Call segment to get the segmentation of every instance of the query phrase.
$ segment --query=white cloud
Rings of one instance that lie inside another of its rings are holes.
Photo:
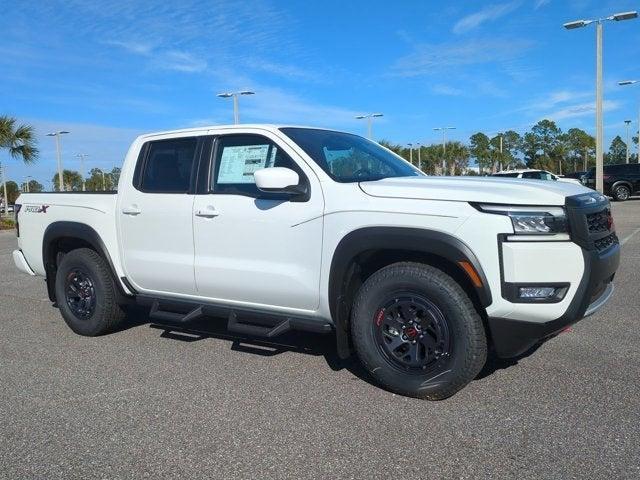
[[[112,40],[109,40],[103,43],[110,45],[122,48],[131,53],[142,55],[151,55],[153,48],[152,44],[144,42]]]
[[[595,115],[595,105],[594,101],[567,106],[556,111],[549,113],[543,117],[556,121],[572,118]],[[612,111],[617,109],[620,107],[620,103],[615,101],[603,101],[603,111]]]
[[[154,64],[160,68],[188,73],[195,73],[204,71],[207,67],[207,62],[204,60],[188,52],[169,50],[171,51],[162,52],[154,62]]]
[[[464,95],[464,91],[458,88],[449,85],[443,84],[435,84],[430,87],[432,93],[439,95],[456,96]]]
[[[551,0],[536,0],[534,5],[534,9],[537,10],[549,4]]]
[[[240,113],[242,121],[279,123],[280,124],[299,124],[330,127],[355,127],[363,123],[353,117],[363,112],[332,105],[323,104],[308,100],[294,94],[276,88],[255,86],[256,95],[247,98],[240,107]]]
[[[506,15],[516,9],[520,5],[520,1],[513,1],[508,3],[496,4],[487,5],[479,11],[464,17],[455,24],[452,31],[456,34],[465,33],[478,27],[482,24],[489,21],[494,21]]]
[[[410,77],[440,73],[444,70],[454,67],[488,63],[503,62],[517,57],[532,46],[532,42],[522,39],[478,39],[458,42],[439,44],[426,44],[416,45],[414,51],[398,59],[392,67],[395,75],[406,77]]]
[[[553,108],[564,103],[573,102],[583,99],[592,95],[592,92],[588,91],[561,90],[552,92],[529,104],[526,108],[534,110],[544,110]]]

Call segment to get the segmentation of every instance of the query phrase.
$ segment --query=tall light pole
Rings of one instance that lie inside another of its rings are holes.
[[[372,140],[372,126],[373,118],[383,117],[383,113],[369,113],[371,114],[359,115],[354,118],[359,119],[367,119],[367,135],[368,139]]]
[[[60,139],[60,135],[71,133],[67,131],[56,131],[45,135],[48,136],[55,137],[56,141],[57,162],[58,178],[59,189],[61,192],[64,191],[63,173],[61,155]]]
[[[25,190],[24,188],[25,193],[29,193],[30,189],[29,184],[30,180],[28,180],[32,178],[32,176],[26,176],[25,179]]]
[[[252,91],[238,91],[236,92],[229,92],[221,93],[217,94],[217,97],[224,98],[233,98],[234,120],[234,124],[240,124],[239,115],[239,102],[238,97],[242,95],[253,95],[256,93]]]
[[[418,154],[418,168],[421,172],[422,171],[421,156],[421,143],[416,143]]]
[[[410,152],[410,159],[409,159],[411,164],[413,164],[413,159],[412,155],[413,149],[413,144],[411,143],[406,144],[408,145]]]
[[[456,129],[456,127],[450,126],[446,127],[437,127],[432,129],[435,131],[442,131],[442,136],[443,134],[442,141],[443,150],[442,167],[442,175],[445,175],[446,171],[446,157],[445,159],[446,151],[446,131]]]
[[[624,122],[626,125],[626,162],[628,165],[629,161],[630,143],[630,132],[629,127],[632,121],[630,120],[625,120]]]
[[[85,160],[88,156],[88,154],[76,154],[76,157],[79,158],[80,162],[80,171],[82,182],[82,191],[86,191],[85,175],[84,162]]]
[[[619,21],[637,18],[638,14],[636,11],[618,13],[604,18],[585,20],[578,20],[566,23],[562,26],[569,30],[584,27],[593,23],[596,23],[596,191],[603,192],[603,91],[602,83],[603,79],[602,64],[603,48],[602,41],[604,21]]]
[[[638,135],[637,156],[637,162],[640,163],[640,106],[639,104],[638,117]],[[640,80],[624,80],[626,81],[622,81],[618,82],[618,85],[623,86],[631,85],[640,83]]]
[[[8,199],[6,183],[6,167],[4,167],[1,162],[0,165],[0,177],[2,178],[3,190],[3,208],[4,208],[3,212],[6,217],[8,214]]]

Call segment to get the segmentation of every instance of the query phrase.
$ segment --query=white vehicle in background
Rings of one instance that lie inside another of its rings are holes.
[[[556,181],[574,184],[577,185],[583,185],[578,179],[562,177],[547,171],[532,169],[516,169],[512,170],[505,170],[490,175],[495,177],[514,178],[538,180]]]
[[[607,198],[581,185],[475,177],[430,177],[379,144],[355,135],[325,129],[263,125],[204,127],[144,135],[134,140],[125,159],[117,192],[26,193],[16,201],[16,228],[19,248],[12,253],[16,267],[27,274],[45,277],[49,296],[72,331],[84,336],[100,335],[118,328],[128,304],[148,305],[153,322],[183,329],[224,316],[229,332],[272,338],[293,329],[335,335],[337,354],[344,359],[355,353],[374,379],[393,392],[428,399],[442,399],[452,395],[473,380],[484,366],[489,348],[502,357],[515,357],[602,307],[611,296],[620,250]],[[585,344],[585,355],[594,347]]]

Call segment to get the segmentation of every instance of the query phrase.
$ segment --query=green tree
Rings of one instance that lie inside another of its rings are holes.
[[[589,169],[592,164],[595,164],[595,138],[587,133],[583,130],[578,128],[570,128],[567,133],[568,155],[568,159],[572,164],[573,171],[585,171]]]
[[[86,190],[91,191],[113,190],[117,188],[117,184],[120,174],[120,168],[115,167],[111,172],[106,172],[99,168],[94,168],[90,170],[89,175],[85,182]]]
[[[4,115],[0,117],[0,150],[6,150],[13,159],[21,159],[25,164],[33,163],[37,158],[38,154],[33,127],[25,124],[17,125],[17,119]],[[6,169],[1,168],[3,175],[3,197],[8,199],[9,195],[6,178]],[[2,166],[0,161],[0,168]]]
[[[449,175],[461,175],[468,165],[470,154],[467,146],[458,141],[451,141],[446,143],[445,157],[446,167]]]
[[[118,185],[121,172],[121,168],[117,167],[114,167],[110,173],[111,182],[112,184],[111,188],[112,190],[116,190]]]
[[[474,134],[470,137],[469,152],[471,156],[475,159],[480,168],[480,172],[491,167],[492,163],[491,152],[491,145],[489,137],[485,134],[480,132]]]
[[[44,190],[44,186],[36,180],[33,179],[28,182],[28,192],[32,193],[36,193],[41,192]]]
[[[626,159],[626,144],[620,136],[616,136],[612,141],[609,150],[608,154],[606,155],[605,162],[607,164],[616,164],[625,163]]]
[[[63,184],[65,191],[82,191],[82,178],[79,172],[65,169],[62,175],[63,180]],[[58,172],[53,176],[52,181],[54,185],[54,191],[59,191]]]
[[[6,192],[8,200],[7,204],[14,204],[17,198],[20,194],[21,193],[17,183],[13,181],[8,180],[7,182],[6,180]]]

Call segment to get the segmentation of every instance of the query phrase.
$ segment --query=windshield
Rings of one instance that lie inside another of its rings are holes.
[[[307,128],[281,128],[282,132],[292,139],[298,145],[334,180],[340,182],[356,182],[377,180],[393,177],[422,176],[422,172],[376,143],[356,135],[333,131]]]

